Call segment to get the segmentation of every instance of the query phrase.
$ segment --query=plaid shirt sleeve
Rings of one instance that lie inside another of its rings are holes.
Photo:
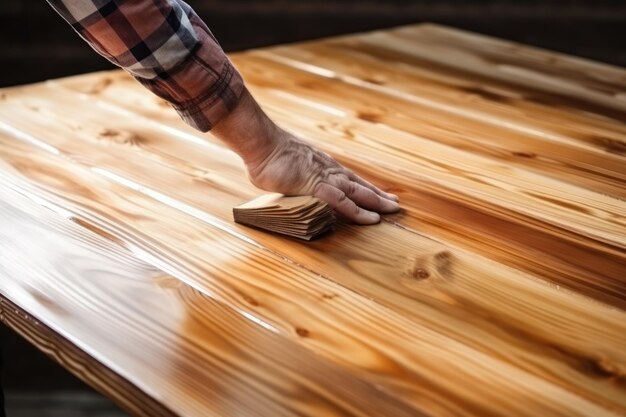
[[[169,102],[186,122],[199,130],[206,132],[235,107],[243,90],[243,80],[223,51],[219,44],[206,25],[189,6],[181,0],[47,0],[52,6],[95,50],[113,63],[123,68],[151,91]]]

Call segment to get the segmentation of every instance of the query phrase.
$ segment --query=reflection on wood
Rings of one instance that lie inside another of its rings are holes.
[[[12,263],[3,263],[2,273],[11,276],[25,276],[21,283],[4,280],[0,283],[2,312],[7,323],[78,375],[116,398],[121,405],[138,415],[206,415],[207,408],[215,415],[317,416],[320,409],[330,415],[414,415],[409,408],[343,369],[259,327],[252,321],[155,268],[137,259],[117,245],[35,205],[25,197],[3,188],[0,192],[1,209],[0,245],[3,255],[12,258]],[[170,406],[168,410],[151,398],[151,393]],[[73,335],[69,341],[59,337],[56,332]],[[88,346],[84,351],[78,350],[71,342]],[[42,325],[35,317],[46,317],[46,326]],[[19,298],[19,307],[9,300]],[[107,366],[116,369],[116,374],[108,371]]]
[[[183,124],[173,111],[122,72],[99,73],[4,90],[0,102],[0,246],[0,271],[5,321],[136,415],[396,415],[617,415],[626,413],[626,187],[624,71],[432,26],[418,26],[243,53],[233,57],[259,102],[277,122],[311,141],[369,179],[400,195],[404,211],[371,228],[340,224],[338,231],[317,242],[299,242],[233,224],[231,208],[260,193],[247,182],[240,160],[209,135],[200,135]]]
[[[420,164],[409,166],[398,173],[397,164],[385,172],[379,159],[371,158],[367,146],[371,141],[371,134],[365,137],[353,134],[355,121],[326,114],[311,106],[304,106],[293,97],[282,93],[272,100],[278,103],[274,108],[252,79],[251,87],[269,112],[282,123],[332,152],[343,162],[367,176],[371,180],[403,195],[406,213],[391,218],[403,225],[469,248],[513,266],[553,280],[559,284],[582,289],[589,295],[623,306],[625,264],[623,251],[616,253],[595,249],[598,242],[581,240],[581,236],[563,239],[558,236],[568,232],[558,229],[549,232],[545,223],[538,223],[534,217],[509,212],[519,207],[510,205],[494,210],[475,199],[476,204],[466,204],[467,199],[473,197],[472,187],[467,195],[459,196],[458,191],[432,183],[432,177],[406,177],[409,173],[426,168]],[[159,101],[148,96],[129,77],[107,76],[107,87],[103,90],[98,89],[103,77],[88,80],[80,86],[76,79],[71,79],[66,83],[73,88],[89,92],[123,107],[122,91],[130,92],[137,88],[136,100],[130,100],[130,105],[140,109],[141,113],[153,119],[167,121],[168,126],[174,126],[184,132],[189,132],[171,111],[158,105]],[[578,198],[575,192],[560,200],[553,197],[551,190],[568,186],[559,182],[553,182],[554,186],[548,190],[548,195],[537,195],[532,188],[529,193],[521,192],[522,209],[530,196],[535,204],[554,209],[555,218],[559,220],[564,208],[579,218],[587,212],[586,206],[595,200],[570,200]],[[476,183],[495,174],[505,185],[500,187],[506,203],[510,188],[506,183],[511,173],[530,174],[500,165],[497,172],[492,170],[495,163],[476,158],[467,168],[475,170],[486,164],[487,172],[478,176],[468,173],[467,177]],[[216,161],[210,161],[191,146],[178,141],[174,152],[200,167],[215,166]],[[607,226],[616,231],[616,240],[624,241],[619,231],[623,226],[623,210],[620,202],[583,188],[586,193],[613,203],[620,213],[609,217],[622,223]],[[352,146],[355,141],[367,141],[363,158],[368,158],[373,164],[361,164],[344,151],[344,146]],[[443,157],[435,162],[436,166],[447,165],[453,172],[459,168],[450,164],[454,159],[445,151],[468,158],[463,152],[439,146],[443,151]],[[156,141],[156,132],[148,135],[152,140],[144,139],[143,147],[152,146],[165,150],[162,140]],[[432,147],[425,141],[424,152],[417,156],[420,161],[438,156],[431,152]],[[310,119],[302,118],[295,122],[292,108],[302,109],[298,115],[311,114]],[[390,134],[397,139],[403,132],[383,130],[381,141]],[[124,124],[119,130],[138,134],[136,126]],[[315,95],[313,103],[334,106],[334,102],[328,104]],[[540,187],[544,181],[537,185],[535,175],[530,186]],[[614,166],[623,171],[626,165],[620,162]],[[336,140],[340,138],[349,139],[338,146]],[[280,111],[285,101],[289,103],[286,111]],[[246,60],[242,60],[241,69],[247,69]],[[404,136],[408,141],[420,138]],[[392,149],[396,155],[406,153]],[[417,146],[407,144],[411,150]],[[327,143],[319,141],[328,137]],[[189,151],[182,150],[188,146]]]

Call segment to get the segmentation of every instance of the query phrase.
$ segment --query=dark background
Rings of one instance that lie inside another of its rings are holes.
[[[274,44],[427,21],[445,24],[626,67],[626,0],[554,0],[550,1],[530,0],[511,1],[477,0],[472,1],[452,0],[427,1],[389,0],[384,1],[270,0],[188,0],[200,16],[204,18],[227,52]],[[111,68],[111,64],[93,52],[43,0],[1,0],[0,8],[0,87],[97,70]],[[89,392],[86,387],[8,330],[0,326],[0,336],[5,356],[4,383],[8,392],[33,392],[33,398],[41,398],[41,392],[71,391]],[[17,411],[12,415],[31,415]]]
[[[476,0],[472,1],[454,0],[365,0],[331,0],[188,0],[205,20],[227,51],[234,51],[261,46],[332,35],[426,21],[441,23],[619,65],[626,66],[626,0]],[[44,0],[1,0],[0,5],[0,86],[12,85],[101,69],[110,68],[110,64],[95,54],[52,10]]]

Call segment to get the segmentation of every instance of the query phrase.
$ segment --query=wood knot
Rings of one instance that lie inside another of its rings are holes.
[[[306,89],[315,90],[319,89],[320,86],[318,82],[314,81],[300,81],[296,83],[298,86],[303,88]]]
[[[338,294],[333,293],[329,294],[325,293],[320,296],[324,299],[329,300],[333,299],[339,296]]]
[[[382,118],[382,115],[377,113],[371,112],[357,112],[357,117],[362,120],[373,123],[380,123]]]
[[[353,131],[349,128],[347,128],[347,127],[343,129],[344,137],[347,139],[354,139],[356,136]]]
[[[498,93],[484,88],[479,86],[469,86],[465,87],[459,87],[460,90],[475,97],[479,97],[483,99],[495,102],[502,103],[508,103],[511,101],[510,98]]]
[[[412,274],[413,278],[418,279],[426,279],[430,277],[430,274],[426,269],[422,268],[418,268],[414,269]]]
[[[98,94],[100,93],[110,85],[113,83],[113,80],[109,78],[103,78],[91,86],[86,92],[86,94]]]
[[[513,155],[519,157],[532,159],[530,158],[536,158],[537,156],[537,154],[533,152],[517,151],[512,152]]]
[[[105,128],[98,133],[100,137],[115,137],[119,135],[119,132],[116,131],[112,129],[107,129]]]
[[[135,145],[141,142],[140,138],[136,135],[130,132],[124,131],[118,131],[114,129],[105,128],[97,132],[98,138],[107,140],[114,143],[119,144],[126,145],[124,144]]]
[[[442,276],[449,276],[451,272],[452,266],[452,262],[453,256],[451,252],[447,250],[444,250],[437,253],[434,257],[435,263],[435,267],[438,273]]]
[[[309,337],[310,333],[309,330],[300,327],[296,327],[296,329],[295,330],[297,335],[301,337]]]
[[[424,254],[409,258],[411,264],[404,272],[401,282],[409,288],[419,288],[443,285],[452,278],[452,265],[454,261],[453,254],[447,250],[441,250]]]
[[[163,99],[158,99],[157,102],[157,106],[165,108],[170,108],[171,106],[169,102]]]
[[[354,139],[357,135],[352,131],[353,127],[348,125],[344,126],[343,124],[338,122],[331,121],[327,123],[319,123],[316,125],[318,129],[323,130],[321,131],[337,134],[347,139]]]
[[[589,374],[595,377],[605,379],[622,380],[626,379],[624,373],[620,371],[619,367],[612,363],[608,360],[603,358],[584,358],[582,361],[583,369]]]

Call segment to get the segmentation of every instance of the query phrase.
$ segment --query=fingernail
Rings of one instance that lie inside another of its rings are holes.
[[[380,222],[380,216],[379,214],[374,212],[370,212],[369,217],[371,218],[372,222],[372,223],[376,223]]]
[[[397,195],[388,193],[386,194],[392,199],[397,202],[399,201],[399,197]]]
[[[400,210],[400,204],[394,201],[388,200],[385,201],[385,206],[382,211],[384,213],[394,213],[399,210]]]

